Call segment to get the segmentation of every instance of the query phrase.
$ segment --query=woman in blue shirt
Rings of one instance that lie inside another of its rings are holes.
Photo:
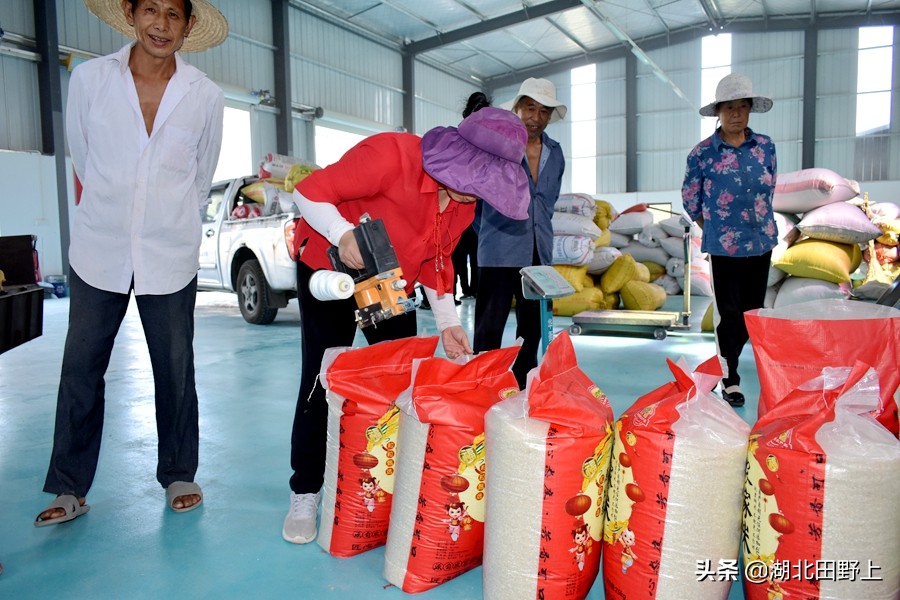
[[[710,255],[712,285],[715,299],[714,324],[717,348],[724,374],[722,397],[734,407],[742,406],[745,400],[739,385],[738,358],[748,338],[743,312],[763,307],[772,250],[778,241],[772,203],[776,177],[776,147],[769,136],[753,132],[748,126],[750,112],[767,112],[774,105],[771,99],[753,94],[751,80],[744,75],[730,74],[720,81],[716,90],[716,100],[700,109],[701,116],[716,116],[720,123],[713,135],[699,143],[688,155],[682,194],[683,205],[687,213],[703,229],[702,250]]]

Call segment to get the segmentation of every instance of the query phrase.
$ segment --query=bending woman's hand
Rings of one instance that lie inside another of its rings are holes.
[[[463,327],[457,325],[445,328],[441,333],[441,338],[444,351],[448,358],[454,359],[464,354],[473,354],[467,335]]]
[[[349,267],[356,269],[363,269],[365,265],[355,237],[352,230],[344,233],[341,237],[338,245],[339,255],[342,262]]]

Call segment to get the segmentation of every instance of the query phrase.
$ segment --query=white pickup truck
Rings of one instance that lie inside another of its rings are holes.
[[[214,183],[211,189],[209,203],[201,210],[202,234],[199,261],[198,290],[236,291],[242,316],[247,322],[255,324],[269,324],[274,320],[279,308],[285,307],[290,299],[296,297],[296,264],[291,258],[288,245],[299,217],[296,211],[283,212],[277,207],[273,215],[245,218],[233,218],[232,213],[237,206],[251,202],[240,193],[245,186],[258,181],[257,177],[248,176]]]

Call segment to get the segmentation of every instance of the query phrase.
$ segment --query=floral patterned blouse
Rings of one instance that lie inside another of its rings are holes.
[[[721,139],[718,131],[694,147],[688,155],[685,176],[682,189],[682,203],[687,214],[694,220],[703,217],[702,251],[715,255],[742,257],[763,255],[777,245],[777,230],[774,218],[772,201],[776,180],[776,154],[774,142],[768,136],[755,133],[748,128],[746,132],[746,141],[738,147],[731,146]]]

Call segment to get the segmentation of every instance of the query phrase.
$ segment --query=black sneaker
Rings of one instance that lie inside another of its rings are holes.
[[[723,390],[722,393],[722,397],[730,406],[735,407],[740,407],[744,406],[745,398],[743,394],[739,391],[732,392],[730,393]]]

